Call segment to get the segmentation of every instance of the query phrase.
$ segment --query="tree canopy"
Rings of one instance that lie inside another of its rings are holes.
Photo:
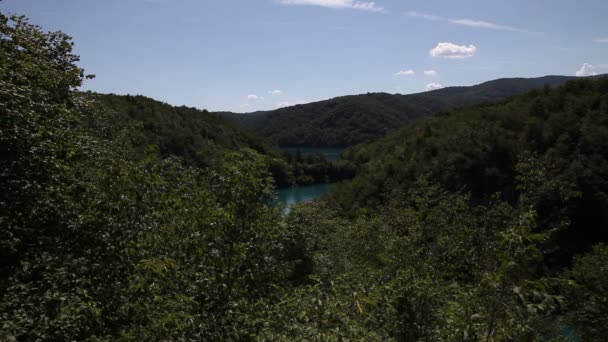
[[[427,117],[438,111],[486,102],[499,100],[548,85],[552,87],[560,85],[575,78],[564,76],[547,76],[528,79],[520,78],[500,79],[469,87],[451,87],[423,93],[406,95],[379,93],[372,93],[350,96],[339,97],[327,100],[283,108],[271,111],[245,114],[219,113],[223,117],[251,129],[282,147],[347,147],[379,138],[421,118]]]
[[[23,17],[0,14],[0,264],[0,336],[6,341],[346,341],[562,341],[566,340],[603,341],[606,337],[608,264],[606,224],[608,164],[608,78],[575,81],[553,90],[547,87],[505,101],[441,112],[378,140],[346,150],[344,162],[329,165],[319,156],[283,158],[264,140],[205,111],[174,107],[143,97],[90,94],[78,90],[86,76],[72,50],[72,38],[60,32],[46,32]],[[297,205],[287,216],[271,205],[277,179],[327,177],[333,172],[355,172],[359,174],[323,200]]]

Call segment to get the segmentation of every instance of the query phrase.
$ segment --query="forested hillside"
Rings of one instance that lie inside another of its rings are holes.
[[[560,183],[559,189],[570,193],[567,203],[559,203],[569,216],[571,230],[565,234],[564,242],[571,242],[576,251],[595,241],[608,241],[608,232],[605,228],[608,224],[608,182],[608,77],[595,80],[582,80],[572,81],[554,90],[544,88],[498,103],[481,105],[439,113],[393,133],[377,141],[353,147],[344,152],[344,158],[359,165],[359,176],[337,190],[334,198],[346,209],[381,205],[396,191],[409,188],[419,177],[425,177],[451,191],[463,190],[471,193],[476,202],[486,202],[497,193],[506,201],[516,201],[521,191],[517,172],[518,166],[531,158],[536,159],[537,167],[546,169],[552,183],[548,183],[546,191]],[[550,199],[542,212],[552,213],[558,210]],[[551,199],[556,195],[552,193],[537,194]]]
[[[290,238],[281,224],[281,212],[269,206],[274,189],[267,158],[251,149],[230,150],[232,141],[243,141],[224,131],[209,135],[215,145],[222,148],[206,168],[196,167],[178,156],[160,157],[155,143],[148,148],[139,141],[162,142],[171,137],[164,129],[190,134],[185,129],[228,127],[221,123],[182,116],[168,106],[140,98],[112,99],[142,104],[141,112],[132,112],[138,120],[123,120],[132,104],[114,106],[125,113],[112,110],[78,90],[85,78],[84,70],[77,66],[78,56],[73,54],[71,38],[60,32],[46,32],[19,16],[8,17],[0,13],[0,213],[0,339],[7,341],[73,341],[230,340],[252,335],[260,329],[260,308],[269,296],[276,297],[277,287],[286,284],[291,262],[287,256]],[[159,130],[141,128],[141,121],[145,124],[160,124]],[[159,110],[152,112],[158,118],[148,119],[148,105]],[[186,115],[208,115],[191,109]],[[187,128],[180,119],[194,126]]]
[[[606,231],[608,176],[608,79],[574,81],[554,90],[544,88],[506,101],[445,112],[423,120],[378,141],[349,149],[345,156],[360,167],[356,180],[344,184],[327,200],[298,205],[287,215],[271,205],[275,189],[271,174],[273,160],[249,147],[265,151],[207,113],[189,109],[177,109],[145,98],[92,95],[78,91],[86,77],[72,51],[72,38],[60,32],[45,32],[22,17],[0,14],[0,252],[0,339],[8,341],[567,341],[604,341],[608,333],[608,250]],[[294,165],[302,171],[306,163],[296,156]]]
[[[219,113],[224,117],[269,138],[282,147],[343,147],[350,146],[377,138],[404,125],[442,110],[489,101],[494,101],[542,87],[546,85],[552,87],[560,85],[574,78],[563,76],[548,76],[529,79],[522,78],[500,79],[469,87],[451,87],[423,93],[407,95],[394,95],[383,93],[372,93],[334,98],[329,100],[283,108],[272,111],[246,114]]]
[[[298,184],[303,185],[332,182],[351,178],[354,172],[352,164],[342,161],[331,161],[319,155],[297,159],[281,153],[275,144],[269,140],[224,119],[216,114],[194,108],[176,107],[142,96],[84,93],[85,97],[104,110],[112,113],[113,121],[130,125],[130,144],[142,154],[155,153],[161,158],[178,157],[186,165],[202,168],[210,166],[219,160],[224,153],[247,148],[254,150],[264,157],[277,187],[287,187]]]
[[[187,164],[199,166],[207,166],[215,156],[223,151],[230,150],[234,151],[243,148],[250,148],[262,154],[274,157],[279,157],[279,151],[273,143],[249,131],[227,121],[208,111],[185,107],[176,107],[142,96],[123,95],[86,93],[91,99],[97,101],[99,105],[114,113],[116,120],[127,122],[132,121],[140,124],[140,136],[133,141],[134,145],[145,147],[156,146],[161,157],[176,156],[182,157]]]

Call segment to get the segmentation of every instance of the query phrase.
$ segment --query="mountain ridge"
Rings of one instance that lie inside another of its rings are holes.
[[[225,112],[216,112],[219,116],[252,130],[272,140],[281,147],[347,147],[378,138],[411,122],[439,111],[486,102],[500,100],[545,86],[555,87],[581,77],[571,76],[548,75],[534,78],[502,78],[488,81],[472,86],[454,86],[431,91],[411,94],[368,93],[356,95],[347,95],[310,103],[281,108],[269,111],[260,111],[244,114]]]

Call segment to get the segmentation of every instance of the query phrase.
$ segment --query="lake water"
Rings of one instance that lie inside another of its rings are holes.
[[[286,204],[285,214],[289,212],[289,208],[298,203],[311,201],[319,197],[329,191],[332,185],[333,184],[312,184],[314,185],[302,186],[296,186],[288,188],[284,188],[278,189],[278,197],[274,205],[276,205],[281,202]],[[340,155],[344,149],[341,148],[281,148],[282,151],[289,151],[294,157],[298,150],[299,149],[302,156],[306,156],[308,154],[316,154],[321,153],[329,160],[335,161],[340,159]]]
[[[332,185],[330,184],[313,184],[315,185],[303,186],[296,186],[288,188],[283,188],[278,190],[278,194],[277,203],[282,202],[286,204],[288,208],[298,203],[303,202],[311,201],[319,197],[329,191]]]
[[[300,150],[302,157],[310,154],[316,154],[320,153],[324,155],[327,159],[335,161],[340,159],[340,155],[344,149],[342,148],[310,148],[306,147],[306,148],[282,148],[280,150],[290,152],[294,157],[298,149]]]

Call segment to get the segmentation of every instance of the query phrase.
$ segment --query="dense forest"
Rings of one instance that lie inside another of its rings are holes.
[[[183,107],[176,107],[142,96],[124,96],[87,93],[90,98],[108,110],[114,112],[120,121],[132,121],[141,125],[139,140],[132,141],[135,146],[157,146],[160,157],[178,156],[189,165],[205,167],[211,164],[213,157],[226,150],[234,151],[243,148],[249,148],[268,156],[279,157],[280,153],[274,144],[248,130],[219,118],[216,114],[194,108]]]
[[[528,79],[522,78],[500,79],[469,87],[450,87],[423,93],[406,95],[377,93],[341,97],[313,103],[298,105],[266,112],[259,112],[247,114],[219,113],[222,117],[251,129],[272,140],[281,147],[346,147],[378,138],[409,123],[432,114],[437,111],[501,99],[548,85],[555,87],[575,78],[564,76],[548,76]]]
[[[547,87],[505,101],[439,113],[433,117],[404,128],[377,141],[353,147],[344,153],[344,158],[358,164],[360,172],[357,178],[337,190],[334,199],[345,209],[381,205],[391,192],[409,188],[416,179],[423,176],[451,191],[463,190],[470,193],[476,201],[484,203],[497,194],[500,198],[510,202],[517,201],[520,194],[518,166],[530,158],[546,170],[555,190],[569,191],[566,202],[556,201],[557,195],[551,192],[544,194],[546,202],[542,214],[550,214],[563,209],[568,215],[571,229],[561,232],[565,243],[571,243],[575,249],[589,247],[588,243],[608,240],[607,224],[608,162],[608,78],[572,81],[554,90]]]
[[[274,149],[253,135],[201,110],[172,108],[146,98],[97,95],[78,91],[87,75],[78,65],[71,38],[60,32],[46,32],[23,17],[0,15],[0,335],[6,341],[345,341],[603,341],[608,333],[608,247],[605,243],[608,167],[608,79],[578,80],[555,89],[547,87],[504,101],[438,113],[377,141],[351,148],[344,153],[349,167],[357,166],[357,176],[326,199],[296,206],[288,215],[269,205],[274,198],[275,180],[271,172]],[[302,168],[306,158],[285,159],[284,163]],[[323,163],[312,155],[309,164]]]
[[[320,183],[334,182],[352,178],[354,174],[354,165],[346,161],[331,161],[320,155],[295,158],[280,151],[273,142],[235,124],[221,118],[216,114],[194,108],[176,107],[142,96],[124,96],[99,94],[88,92],[82,95],[104,110],[113,113],[115,121],[128,123],[130,127],[130,144],[142,153],[155,152],[159,158],[179,157],[184,165],[202,168],[210,166],[217,162],[225,152],[236,151],[245,148],[251,149],[263,156],[277,186],[282,187]]]

